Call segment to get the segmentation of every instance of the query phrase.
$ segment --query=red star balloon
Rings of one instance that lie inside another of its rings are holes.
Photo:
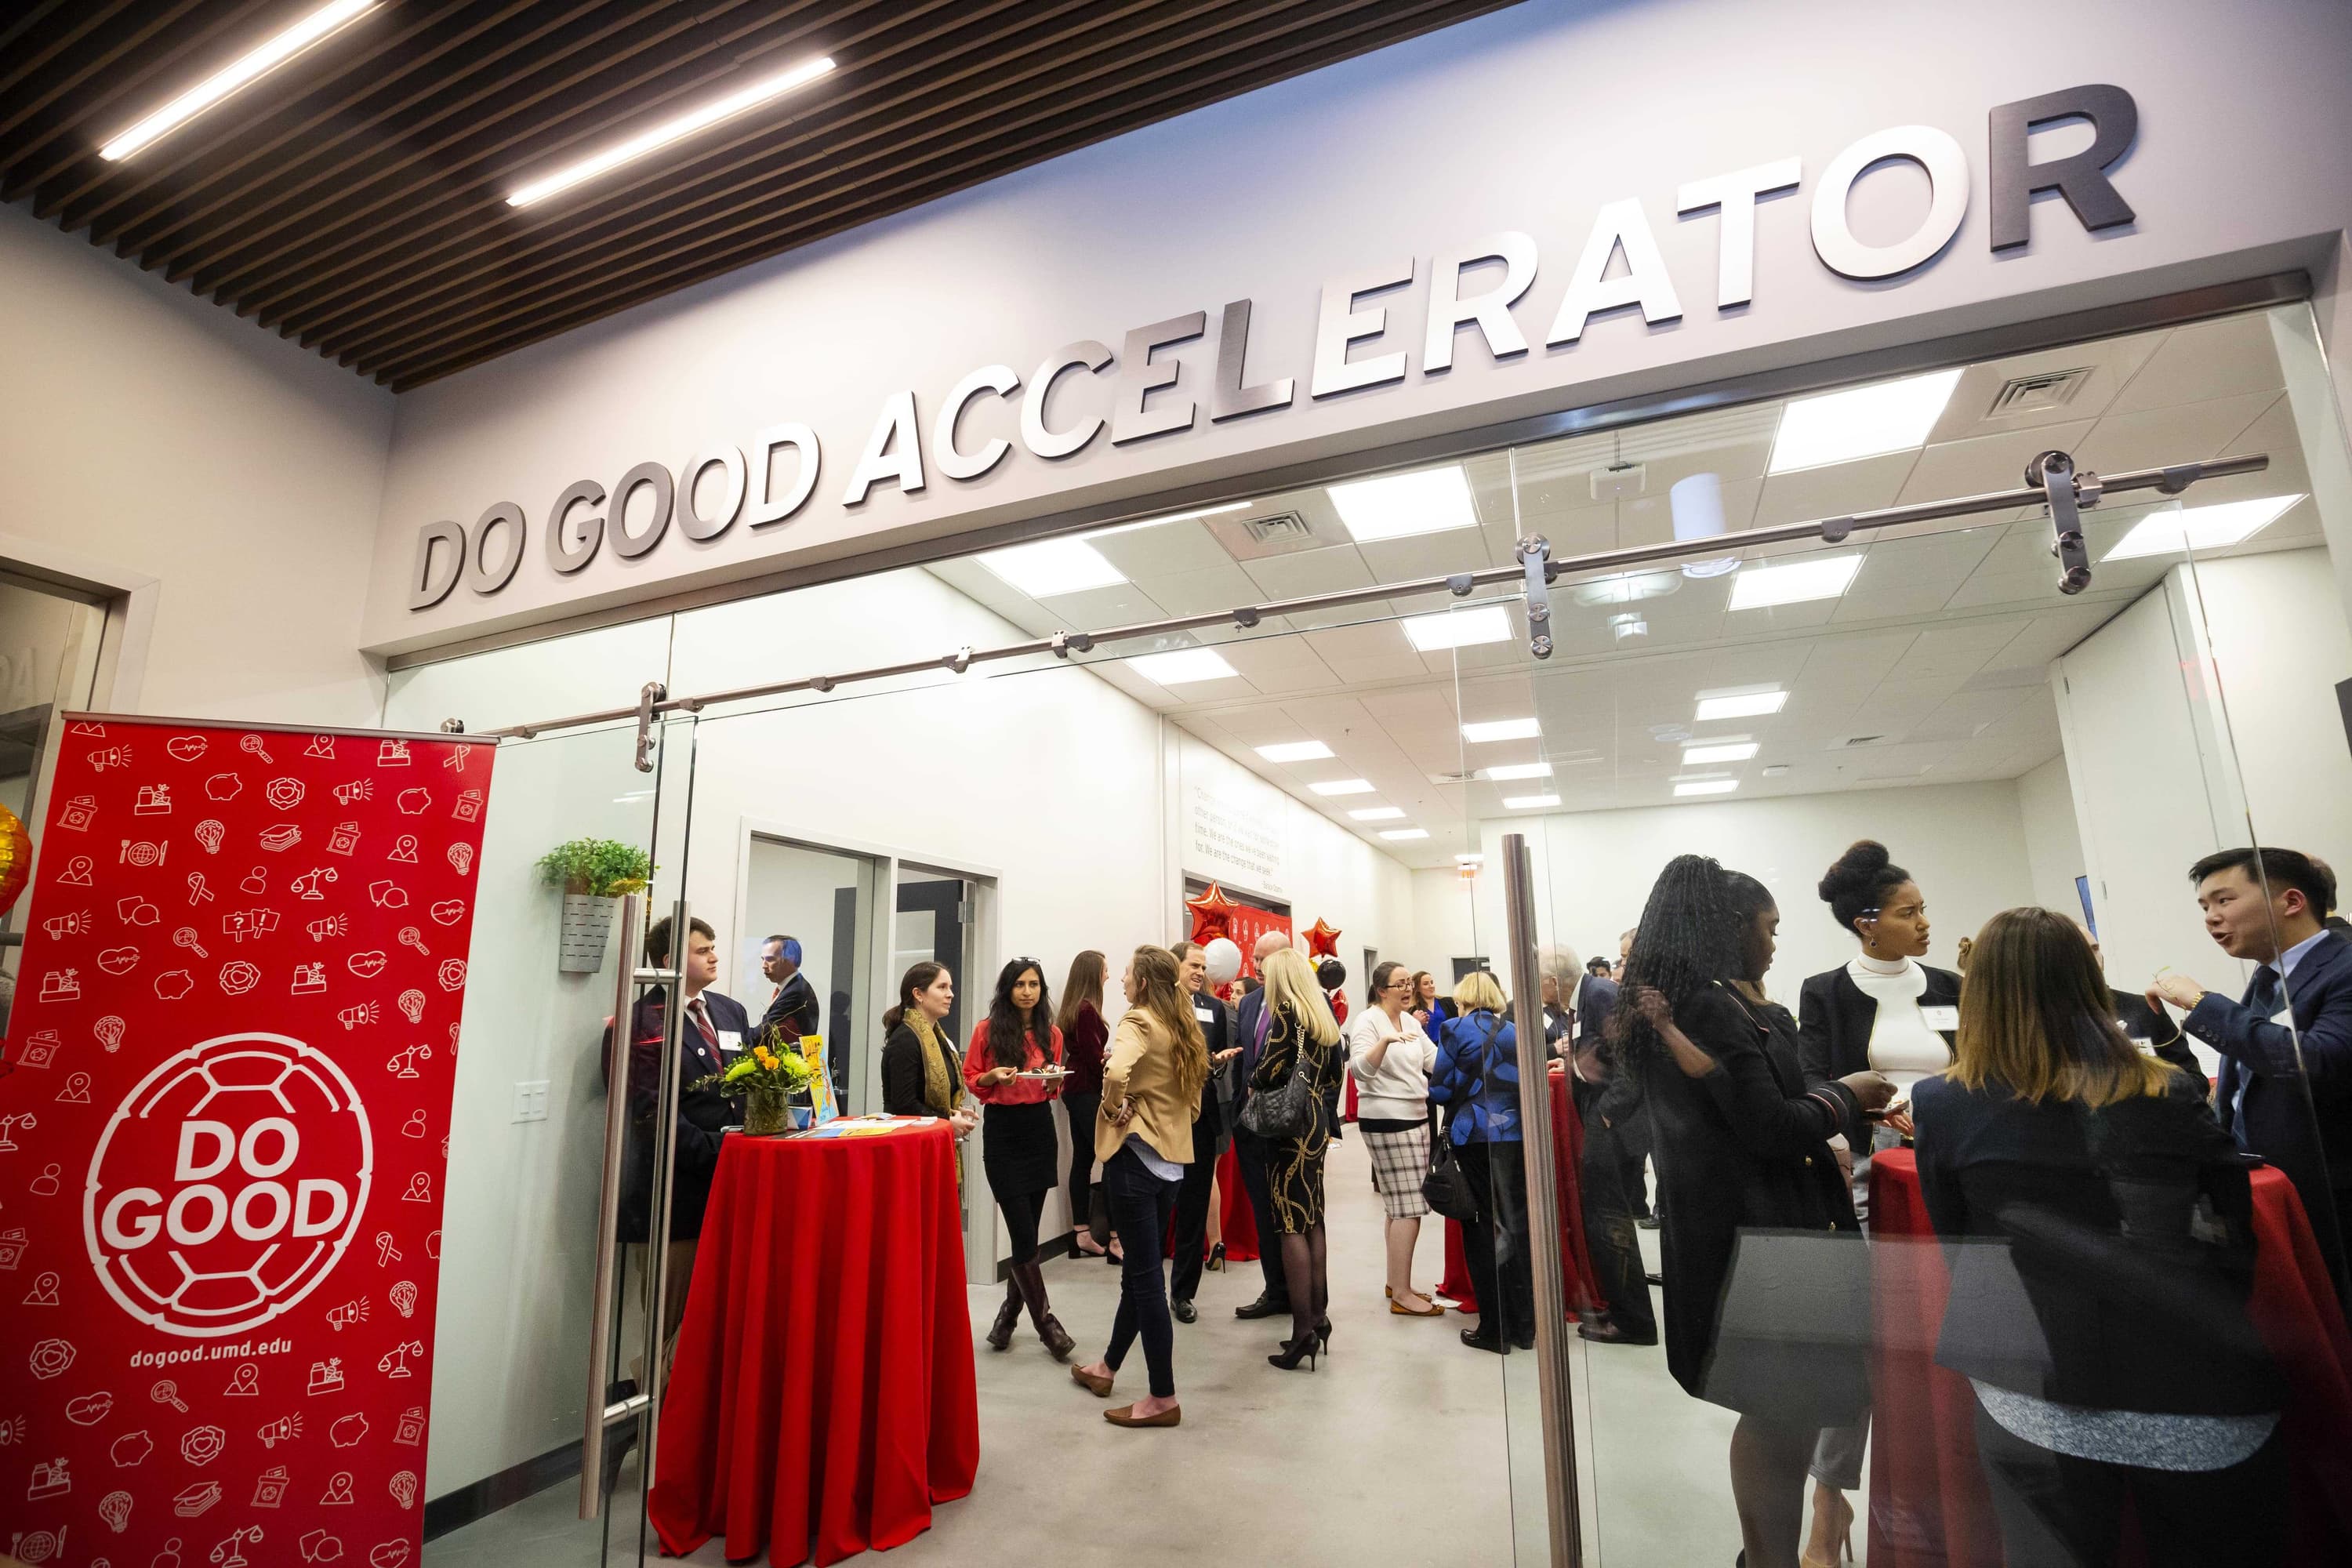
[[[1337,956],[1337,945],[1342,931],[1328,926],[1327,922],[1318,917],[1317,923],[1306,932],[1310,955],[1316,957]]]
[[[1227,897],[1216,884],[1211,883],[1200,896],[1185,900],[1186,906],[1193,913],[1194,922],[1190,936],[1190,941],[1204,943],[1217,937],[1230,935],[1228,928],[1233,913],[1239,906]]]

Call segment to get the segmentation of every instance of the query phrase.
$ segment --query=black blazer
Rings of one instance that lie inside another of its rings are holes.
[[[1217,1142],[1223,1137],[1225,1125],[1222,1101],[1231,1097],[1231,1063],[1213,1070],[1203,1083],[1193,1134],[1196,1154],[1213,1158]],[[1206,989],[1188,998],[1195,1017],[1199,1020],[1211,1059],[1232,1044],[1233,1016],[1223,1002]]]
[[[887,1115],[915,1116],[937,1114],[923,1102],[924,1074],[922,1047],[913,1030],[902,1022],[889,1031],[882,1052],[880,1067],[883,1109]],[[961,1083],[961,1058],[951,1039],[941,1030],[939,1037],[952,1084]]]
[[[690,1018],[682,1023],[675,1129],[675,1183],[669,1234],[671,1240],[698,1238],[725,1128],[741,1123],[740,1102],[713,1089],[697,1090],[687,1087],[722,1069],[722,1062]],[[666,988],[655,987],[640,995],[631,1021],[627,1092],[631,1119],[624,1148],[625,1165],[619,1240],[643,1242],[650,1237],[655,1120],[658,1113],[659,1075],[667,1005]],[[751,1041],[749,1015],[739,1002],[708,988],[698,994],[716,1031],[732,1031],[744,1045]],[[609,1077],[611,1034],[607,1026],[603,1058]]]
[[[1819,1083],[1869,1069],[1868,1053],[1877,1004],[1856,985],[1843,964],[1802,981],[1800,1000],[1800,1056],[1807,1083]],[[1958,1005],[1961,978],[1954,973],[1926,965],[1927,987],[1918,1003],[1923,1006]],[[1955,1042],[1956,1031],[1939,1031],[1949,1048]]]
[[[793,1040],[821,1032],[822,1005],[803,973],[797,971],[782,984],[760,1023],[761,1039],[782,1026],[787,1037]]]
[[[1995,1385],[2080,1407],[2192,1415],[2251,1415],[2281,1408],[2282,1381],[2244,1313],[2255,1259],[2247,1170],[2189,1076],[2176,1074],[2170,1092],[2090,1110],[2074,1101],[2024,1102],[2004,1089],[1969,1089],[1941,1077],[1922,1080],[1913,1090],[1918,1167],[1927,1210],[1952,1263],[1952,1283],[1937,1358],[1943,1366]]]
[[[1250,1080],[1257,1064],[1256,1027],[1265,1009],[1265,990],[1262,986],[1243,997],[1234,1009],[1229,1041],[1243,1047],[1243,1056],[1237,1059],[1231,1077],[1233,1125],[1239,1129],[1241,1112],[1246,1103],[1250,1091]]]

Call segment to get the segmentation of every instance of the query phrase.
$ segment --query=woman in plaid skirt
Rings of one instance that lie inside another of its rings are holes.
[[[1374,969],[1369,989],[1370,1005],[1349,1024],[1349,1069],[1359,1084],[1359,1127],[1365,1136],[1385,1213],[1389,1310],[1393,1314],[1440,1318],[1444,1310],[1412,1286],[1411,1271],[1423,1216],[1430,1211],[1422,1191],[1431,1152],[1427,1088],[1437,1049],[1409,1010],[1414,976],[1401,963],[1384,961]]]

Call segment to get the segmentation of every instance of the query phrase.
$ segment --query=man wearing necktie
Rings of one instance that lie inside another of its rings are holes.
[[[2295,1184],[2343,1301],[2352,1300],[2345,1270],[2347,1247],[2341,1226],[2352,1210],[2352,941],[2321,923],[2330,900],[2329,879],[2305,854],[2264,847],[2225,851],[2201,859],[2189,870],[2208,931],[2227,954],[2259,964],[2242,1001],[2232,1002],[2169,970],[2161,974],[2147,997],[2187,1009],[2184,1029],[2223,1057],[2214,1092],[2217,1113],[2241,1146],[2280,1169]]]

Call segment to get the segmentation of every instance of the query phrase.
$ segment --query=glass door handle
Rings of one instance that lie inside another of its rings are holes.
[[[615,994],[606,1068],[607,1111],[601,1183],[586,1391],[579,1517],[585,1521],[600,1517],[603,1461],[608,1416],[606,1370],[612,1357],[615,1279],[618,1253],[617,1226],[626,1132],[629,1068],[639,959],[642,893],[630,893],[622,900],[620,947],[615,971]]]

